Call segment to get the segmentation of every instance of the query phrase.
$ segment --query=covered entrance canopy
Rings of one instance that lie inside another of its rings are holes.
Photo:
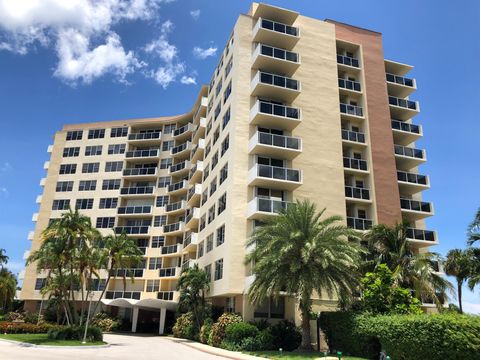
[[[168,310],[175,311],[178,304],[179,303],[171,301],[156,299],[145,299],[139,300],[123,298],[119,298],[115,299],[102,299],[102,303],[108,306],[114,306],[126,308],[129,308],[133,310],[132,321],[132,327],[131,331],[136,333],[139,311],[141,309],[152,311],[159,311],[160,315],[159,320],[159,333],[160,335],[164,334],[165,327],[166,311]]]

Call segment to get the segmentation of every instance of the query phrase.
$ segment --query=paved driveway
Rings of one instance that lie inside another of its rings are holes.
[[[86,348],[87,349],[77,348],[72,349],[59,347],[53,348],[45,348],[23,347],[16,344],[0,341],[0,360],[87,360],[98,359],[133,360],[156,359],[183,360],[187,359],[194,360],[216,360],[225,359],[222,357],[208,354],[165,338],[157,336],[141,336],[104,334],[104,340],[112,346],[98,349]]]

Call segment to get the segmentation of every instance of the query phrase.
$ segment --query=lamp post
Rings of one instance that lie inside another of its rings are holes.
[[[88,328],[89,321],[91,308],[92,299],[94,295],[93,292],[90,292],[89,297],[89,305],[88,309],[86,322],[85,325],[84,335],[83,337],[82,344],[86,344],[86,340]]]

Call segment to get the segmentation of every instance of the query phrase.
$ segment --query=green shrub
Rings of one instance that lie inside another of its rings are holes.
[[[121,320],[113,317],[108,314],[104,312],[101,312],[94,315],[91,321],[91,325],[99,328],[104,332],[109,332],[120,329],[121,324]]]
[[[273,338],[273,346],[275,350],[281,348],[285,351],[292,351],[298,348],[301,344],[302,336],[300,330],[296,327],[294,323],[286,320],[282,320],[282,321],[270,327],[269,330]]]
[[[209,318],[207,318],[201,327],[199,337],[200,342],[206,344],[208,343],[208,341],[211,331],[213,323],[213,320]]]
[[[174,337],[187,339],[194,340],[195,335],[193,318],[193,314],[190,312],[178,316],[172,330]]]
[[[240,344],[244,338],[254,338],[258,335],[259,331],[257,327],[251,324],[243,322],[238,323],[233,323],[227,326],[225,330],[225,339],[227,342],[231,342],[236,344]]]
[[[66,326],[68,327],[53,328],[48,331],[48,338],[54,340],[83,340],[85,328],[84,326]],[[86,338],[87,342],[103,341],[103,336],[102,331],[97,327],[92,326],[87,328],[87,334]]]
[[[269,328],[264,330],[260,331],[256,338],[258,347],[257,351],[275,350],[274,343],[274,338]],[[255,351],[257,350],[253,350],[251,351]]]
[[[268,319],[259,319],[261,320],[253,321],[255,320],[248,322],[251,324],[255,326],[261,331],[268,329],[270,326],[270,325],[267,320]]]
[[[213,324],[212,329],[209,336],[208,344],[212,346],[219,347],[225,337],[225,333],[227,326],[231,324],[236,323],[242,322],[241,316],[233,313],[225,313],[219,317],[217,322]]]
[[[20,323],[4,322],[0,322],[0,334],[22,334],[29,333],[34,334],[47,333],[50,329],[55,328],[61,328],[60,326],[43,323],[39,324]]]
[[[5,321],[9,322],[20,321],[24,321],[24,313],[18,312],[10,312],[5,315]]]

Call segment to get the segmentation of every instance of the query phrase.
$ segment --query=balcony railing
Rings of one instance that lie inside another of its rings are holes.
[[[259,71],[257,77],[259,73],[259,82],[265,84],[297,91],[300,90],[300,85],[299,81],[286,77],[265,72]]]
[[[403,122],[401,121],[396,120],[393,120],[391,121],[392,125],[392,129],[408,132],[418,134],[420,134],[420,126]]]
[[[173,244],[175,245],[163,246],[161,249],[161,254],[164,255],[177,253],[179,250],[179,245],[177,244]]]
[[[421,149],[419,149],[407,147],[400,145],[395,145],[394,147],[394,151],[396,155],[398,155],[415,158],[422,159],[424,159],[424,151]]]
[[[190,162],[186,160],[186,161],[181,162],[171,166],[170,169],[170,173],[172,173],[180,171],[186,168],[190,163]]]
[[[129,299],[140,300],[141,295],[141,291],[106,291],[105,298],[108,299],[117,299],[122,298]]]
[[[260,26],[265,29],[270,30],[288,35],[297,36],[298,36],[299,32],[297,28],[292,26],[286,25],[282,23],[277,22],[265,19],[261,19],[261,23]]]
[[[301,171],[299,170],[287,168],[272,166],[268,165],[256,164],[256,174],[258,177],[275,179],[276,180],[281,180],[293,182],[301,182],[302,180]]]
[[[176,191],[182,189],[186,189],[188,186],[188,184],[186,180],[182,180],[176,183],[168,185],[167,191],[170,192]]]
[[[200,184],[196,184],[196,185],[191,187],[188,191],[187,197],[187,201],[189,201],[195,194],[197,195],[201,195],[201,186]]]
[[[183,222],[176,222],[176,223],[165,225],[164,224],[163,231],[164,233],[168,233],[178,231],[180,231],[184,224]]]
[[[402,198],[400,198],[400,203],[401,209],[413,211],[424,212],[430,213],[432,210],[431,203],[427,202],[420,201]]]
[[[359,106],[342,103],[340,103],[340,112],[348,115],[352,115],[356,116],[363,117],[363,108]]]
[[[434,231],[419,229],[412,228],[408,228],[406,232],[406,237],[409,239],[434,242],[436,241],[435,237],[435,233]]]
[[[186,204],[187,203],[184,200],[170,204],[167,204],[165,210],[165,212],[170,212],[180,210],[184,208]]]
[[[128,135],[128,140],[145,140],[160,139],[161,136],[161,132],[150,132],[146,133],[133,133]]]
[[[197,220],[199,217],[199,208],[195,207],[187,209],[186,214],[185,223],[188,224],[190,220],[191,220],[195,217]]]
[[[198,239],[198,233],[196,233],[189,231],[190,232],[186,233],[183,243],[183,248],[185,248],[189,245],[193,243],[191,242]],[[194,242],[195,244],[197,243],[195,242]]]
[[[124,277],[128,278],[137,277],[143,277],[144,272],[144,268],[134,268],[130,269],[120,269],[112,270],[110,271],[110,275],[114,277]]]
[[[150,214],[152,211],[152,206],[126,206],[124,207],[118,207],[117,212],[117,213],[121,215],[128,214]]]
[[[172,148],[171,150],[171,154],[174,155],[181,152],[186,149],[190,146],[190,142],[188,141],[182,144]]]
[[[149,194],[153,194],[154,190],[154,186],[148,186],[144,187],[124,187],[120,189],[120,194],[123,195],[138,195]]]
[[[271,199],[261,198],[254,198],[256,199],[252,200],[256,202],[256,211],[274,214],[278,213],[283,210],[292,205],[293,203],[285,201]]]
[[[260,48],[260,54],[266,56],[272,57],[278,59],[292,62],[297,63],[299,62],[299,55],[296,53],[287,50],[274,47],[262,44],[257,44],[256,48],[254,49],[257,50],[259,46]]]
[[[400,171],[397,171],[397,177],[398,181],[421,185],[428,185],[428,179],[426,175],[423,175],[412,173]]]
[[[356,187],[349,186],[345,186],[345,196],[349,198],[359,199],[364,200],[370,200],[370,190],[368,189]]]
[[[392,105],[409,109],[413,110],[417,110],[417,104],[415,101],[411,101],[406,99],[396,98],[398,97],[389,96],[389,104]]]
[[[259,144],[268,145],[288,149],[297,150],[301,150],[302,146],[302,142],[300,138],[292,137],[290,136],[278,135],[257,131],[256,135]]]
[[[342,130],[342,139],[348,141],[356,142],[361,143],[365,143],[365,134],[361,132],[357,132],[349,130],[343,129]]]
[[[190,123],[189,123],[185,125],[175,130],[174,129],[173,135],[174,137],[183,134],[188,131],[190,130],[191,132],[192,128],[192,124]]]
[[[371,228],[373,224],[373,221],[369,219],[358,218],[354,217],[347,217],[347,226],[350,228],[357,230],[367,230]]]
[[[176,276],[177,268],[175,267],[172,267],[168,268],[160,268],[159,271],[159,277],[172,277]]]
[[[159,150],[157,149],[152,149],[150,150],[139,150],[129,151],[125,153],[125,157],[128,158],[139,158],[158,157],[159,155]]]
[[[351,57],[346,56],[338,54],[337,55],[337,63],[358,68],[359,67],[359,63],[358,59]]]
[[[368,169],[366,160],[353,158],[347,157],[343,157],[343,163],[345,168],[349,168],[359,170],[367,171]]]
[[[156,175],[157,173],[157,168],[153,167],[149,167],[151,168],[128,168],[123,170],[123,176],[141,176]]]
[[[157,299],[169,301],[173,301],[175,291],[159,291],[157,294]]]
[[[339,78],[338,80],[338,84],[340,88],[356,91],[360,92],[361,91],[361,87],[360,82],[353,81],[346,79]]]
[[[285,117],[293,119],[300,119],[300,109],[283,105],[268,103],[269,102],[258,101],[259,106],[258,108],[261,113],[278,116]]]
[[[149,226],[119,226],[115,228],[115,233],[118,234],[125,233],[128,235],[144,234],[148,234],[149,230]]]
[[[407,86],[412,87],[414,87],[414,80],[409,78],[404,77],[388,73],[386,75],[386,80],[389,82]]]

